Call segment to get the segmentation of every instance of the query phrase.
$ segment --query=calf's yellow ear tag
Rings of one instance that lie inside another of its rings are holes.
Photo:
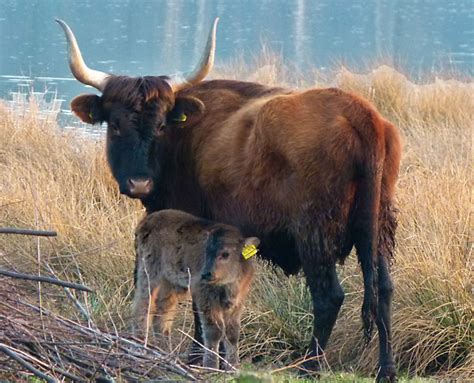
[[[245,260],[247,260],[257,254],[258,250],[256,246],[252,244],[253,245],[245,245],[242,250],[242,255]]]

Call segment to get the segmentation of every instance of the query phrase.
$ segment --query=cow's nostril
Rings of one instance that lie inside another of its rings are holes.
[[[152,191],[153,183],[151,178],[128,178],[127,183],[128,187],[130,196],[135,197],[142,197],[147,195]]]

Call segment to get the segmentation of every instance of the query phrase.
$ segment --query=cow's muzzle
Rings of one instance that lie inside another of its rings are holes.
[[[143,198],[148,196],[152,192],[153,186],[153,180],[150,178],[130,178],[127,182],[127,191],[125,194],[132,198]]]

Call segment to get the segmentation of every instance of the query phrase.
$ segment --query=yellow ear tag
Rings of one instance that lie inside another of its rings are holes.
[[[89,119],[92,120],[93,120],[93,116],[91,111],[88,115]]]
[[[254,245],[245,245],[242,250],[242,254],[244,259],[247,260],[252,257],[256,255],[258,251],[257,247]]]
[[[175,121],[180,122],[185,122],[187,119],[187,117],[183,112],[179,117],[175,119]]]

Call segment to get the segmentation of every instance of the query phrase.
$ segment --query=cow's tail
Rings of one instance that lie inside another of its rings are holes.
[[[362,148],[360,160],[358,164],[359,180],[356,195],[355,212],[353,216],[352,231],[359,261],[362,269],[364,282],[364,295],[362,309],[362,317],[365,341],[369,342],[372,336],[373,325],[377,315],[378,292],[377,285],[377,254],[379,234],[379,220],[381,208],[382,179],[385,156],[385,131],[384,126],[385,122],[372,108],[363,108],[355,114],[352,123],[358,134]]]

